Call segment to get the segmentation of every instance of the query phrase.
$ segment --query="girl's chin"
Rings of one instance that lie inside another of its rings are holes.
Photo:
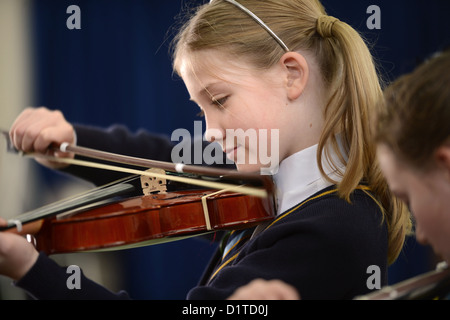
[[[243,172],[253,172],[260,173],[262,166],[259,164],[236,164],[237,168],[238,171]]]

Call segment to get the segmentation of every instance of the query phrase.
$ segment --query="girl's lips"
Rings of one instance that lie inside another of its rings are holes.
[[[230,148],[223,151],[228,154],[228,153],[232,152],[238,148],[236,147],[232,147],[234,148]]]
[[[237,148],[238,147],[233,147],[235,148],[232,148],[225,150],[225,153],[228,154],[234,152]]]
[[[231,148],[224,151],[226,154],[228,159],[233,160],[234,160],[236,156],[236,152],[238,148],[239,147],[233,147],[235,148]]]

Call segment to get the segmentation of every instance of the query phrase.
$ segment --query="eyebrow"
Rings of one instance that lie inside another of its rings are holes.
[[[218,83],[212,83],[206,86],[200,91],[198,95],[201,96],[199,97],[205,96],[209,98],[213,97],[212,96],[212,94],[210,92],[210,87],[211,87],[217,84]],[[194,102],[197,103],[191,96],[189,100]]]

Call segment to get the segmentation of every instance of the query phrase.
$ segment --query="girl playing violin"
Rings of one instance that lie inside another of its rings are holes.
[[[450,65],[450,50],[433,55],[434,56],[412,72],[399,78],[386,89],[381,103],[385,105],[377,116],[376,127],[377,156],[383,173],[387,180],[390,188],[395,195],[409,206],[415,219],[415,236],[419,242],[431,245],[435,251],[446,263],[450,263],[450,216],[448,212],[450,189],[450,130],[448,126],[450,119],[450,76],[448,72]],[[279,281],[264,281],[259,279],[237,290],[230,299],[249,299],[261,297],[273,293],[279,296],[291,296],[296,293],[290,286]],[[424,294],[426,292],[419,287],[415,287]],[[410,289],[414,288],[410,278]],[[447,286],[447,299],[450,290]]]
[[[319,0],[214,0],[197,9],[176,37],[174,48],[174,69],[183,80],[192,99],[197,103],[205,117],[207,128],[205,136],[210,142],[218,142],[229,159],[234,160],[239,171],[262,171],[268,168],[262,161],[250,162],[250,155],[263,146],[262,139],[252,143],[228,133],[264,130],[278,132],[265,142],[278,153],[279,166],[272,171],[277,190],[278,216],[273,222],[231,235],[206,270],[199,284],[188,293],[188,299],[225,299],[237,289],[258,278],[282,280],[295,288],[304,299],[350,299],[371,290],[367,287],[368,267],[374,265],[380,268],[381,286],[387,283],[387,267],[398,256],[410,227],[410,218],[405,206],[391,194],[375,160],[376,148],[371,138],[371,116],[378,111],[377,102],[382,96],[381,86],[370,52],[359,34],[347,24],[327,15]],[[25,151],[46,152],[50,143],[75,142],[83,146],[169,161],[171,146],[168,141],[145,132],[133,135],[120,126],[105,130],[69,124],[60,113],[41,108],[25,110],[11,127],[10,135],[17,149]],[[67,290],[66,273],[47,256],[38,253],[21,237],[2,232],[0,242],[0,272],[16,280],[15,284],[37,298],[108,298],[129,298],[125,292],[113,293],[82,276],[81,290]],[[62,170],[88,178],[97,183],[104,182],[105,175],[70,166]],[[50,167],[55,163],[45,162]]]

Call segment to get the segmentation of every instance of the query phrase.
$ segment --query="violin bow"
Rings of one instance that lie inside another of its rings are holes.
[[[63,158],[35,153],[28,153],[18,152],[14,147],[10,139],[9,132],[5,130],[0,130],[7,140],[7,147],[8,151],[18,153],[24,156],[45,159],[56,162],[119,172],[161,179],[165,179],[188,184],[209,188],[234,192],[265,198],[272,192],[273,186],[271,180],[268,176],[264,177],[255,173],[242,173],[235,170],[225,169],[218,169],[201,166],[188,165],[179,163],[177,164],[134,157],[123,155],[72,145],[68,143],[62,143],[59,147],[54,149],[64,152],[71,152],[77,155],[92,158],[118,163],[147,168],[157,168],[178,173],[190,173],[202,176],[208,176],[223,177],[258,181],[263,183],[266,188],[259,188],[201,179],[197,179],[181,176],[164,174],[122,167],[77,159]]]

